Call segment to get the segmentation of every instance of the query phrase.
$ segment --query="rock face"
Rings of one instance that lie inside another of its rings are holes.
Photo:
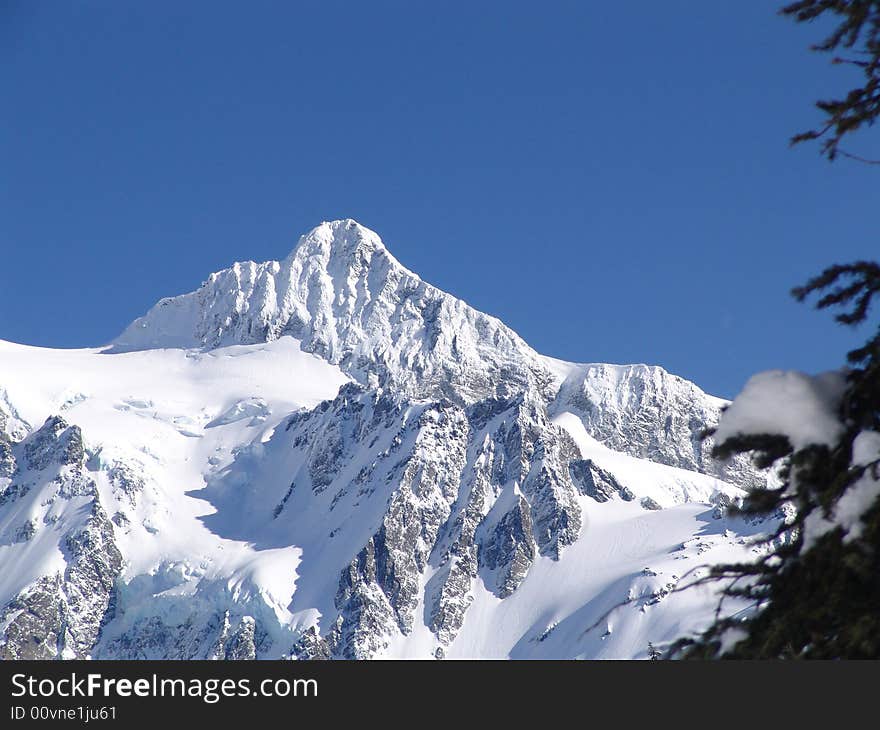
[[[265,649],[266,635],[254,617],[247,615],[235,617],[230,610],[212,611],[203,606],[190,606],[184,618],[178,622],[167,616],[154,615],[139,621],[105,641],[99,652],[98,658],[107,658],[199,660],[255,660]]]
[[[352,385],[343,389],[334,401],[292,417],[263,448],[267,467],[276,475],[278,499],[271,518],[287,532],[303,534],[308,528],[302,516],[315,509],[339,516],[326,536],[335,543],[356,545],[357,533],[369,535],[339,573],[333,603],[336,615],[322,634],[312,625],[290,650],[293,655],[367,658],[383,651],[396,635],[409,635],[421,604],[440,645],[452,642],[461,626],[479,574],[500,599],[511,594],[526,576],[537,554],[557,560],[580,533],[582,513],[568,463],[580,454],[568,435],[549,420],[544,402],[526,393],[510,399],[489,398],[466,407],[447,401],[416,402]],[[239,481],[235,465],[212,486],[222,521],[226,498],[229,512],[256,511],[258,507],[235,490]],[[242,476],[253,473],[249,456],[242,456]],[[277,454],[292,470],[279,476]],[[352,528],[350,516],[360,511],[365,519]]]
[[[695,385],[656,366],[595,364],[575,367],[563,383],[552,405],[553,412],[570,411],[580,416],[591,436],[614,450],[659,463],[713,475],[745,487],[762,486],[767,479],[753,468],[747,458],[740,456],[723,465],[711,458],[712,438],[703,438],[706,430],[717,425],[719,415],[726,402],[706,394]]]
[[[4,441],[8,443],[19,441],[25,437],[30,430],[30,425],[22,419],[15,408],[11,403],[5,389],[0,386],[0,444]]]
[[[551,414],[566,410],[580,415],[592,436],[610,448],[660,463],[719,476],[734,483],[757,487],[765,481],[742,457],[722,466],[710,458],[712,440],[703,441],[703,431],[715,425],[725,402],[657,366],[574,365],[561,384],[545,360],[499,320],[470,308],[466,303],[430,285],[396,261],[375,233],[349,219],[324,223],[302,237],[293,252],[281,262],[241,263],[210,276],[198,291],[164,300],[129,326],[113,345],[119,351],[172,346],[205,348],[270,341],[287,334],[299,340],[304,349],[340,366],[348,375],[367,387],[381,386],[417,399],[444,398],[467,405],[487,397],[510,397],[527,390],[549,401]]]
[[[24,574],[0,610],[0,658],[210,658],[364,659],[384,655],[409,641],[438,658],[453,649],[478,605],[513,602],[536,571],[553,571],[585,536],[594,509],[624,510],[634,525],[662,507],[652,481],[662,476],[677,486],[664,504],[696,495],[721,522],[739,489],[760,484],[764,478],[743,461],[720,465],[710,458],[701,433],[716,423],[723,402],[657,367],[558,364],[539,355],[502,323],[429,285],[397,262],[374,233],[347,219],[317,226],[283,262],[243,263],[212,275],[196,292],[163,300],[124,332],[102,358],[157,348],[191,348],[185,358],[211,357],[217,349],[294,338],[303,350],[333,364],[351,379],[330,400],[278,414],[257,386],[247,397],[219,394],[217,412],[168,417],[175,441],[164,452],[159,436],[148,444],[90,443],[88,434],[54,414],[35,430],[17,413],[5,390],[0,390],[0,564],[23,545],[39,545],[45,560]],[[197,477],[204,483],[168,484],[155,476],[171,462],[198,458],[190,446],[208,431],[226,434]],[[168,523],[209,543],[202,553],[168,558]],[[164,424],[161,403],[129,397],[113,407]],[[211,507],[165,515],[173,489],[184,490]],[[605,451],[588,452],[556,418],[572,416]],[[566,632],[554,623],[538,632],[534,644],[549,652]],[[139,546],[154,534],[161,545],[154,555]],[[622,472],[606,452],[639,465]]]
[[[581,494],[587,495],[599,502],[606,502],[616,495],[629,502],[634,499],[633,493],[626,487],[620,484],[613,474],[596,465],[591,459],[572,459],[568,465],[569,470],[572,480]]]
[[[255,619],[249,615],[241,618],[238,624],[233,631],[229,617],[229,611],[224,614],[223,626],[211,658],[230,660],[255,660],[257,655],[257,629]]]
[[[89,656],[105,623],[113,617],[116,583],[122,569],[122,557],[115,543],[113,526],[102,507],[96,484],[84,467],[84,448],[80,429],[55,416],[48,419],[39,429],[11,448],[11,456],[18,466],[0,484],[6,482],[0,494],[3,524],[14,524],[25,515],[31,515],[16,532],[17,541],[52,541],[63,556],[56,570],[37,578],[21,588],[15,597],[0,611],[0,625],[6,626],[0,651],[1,658],[42,659],[59,657],[80,658]],[[71,511],[75,507],[81,518],[66,525],[57,516]]]

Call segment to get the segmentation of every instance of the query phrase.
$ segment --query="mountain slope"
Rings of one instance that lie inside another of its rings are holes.
[[[104,350],[57,351],[0,342],[0,633],[4,657],[53,656],[208,658],[363,658],[386,656],[634,657],[711,621],[717,599],[708,588],[676,590],[699,573],[702,562],[750,555],[749,536],[768,528],[728,517],[724,507],[764,479],[746,463],[717,464],[708,455],[698,436],[716,421],[723,402],[657,367],[570,364],[540,356],[504,324],[422,281],[397,262],[374,233],[348,220],[322,224],[305,236],[283,262],[237,264],[210,277],[197,291],[161,301]]]

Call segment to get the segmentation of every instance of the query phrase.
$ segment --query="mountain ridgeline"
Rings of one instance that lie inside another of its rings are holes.
[[[656,366],[566,363],[539,355],[503,323],[427,283],[397,262],[376,234],[349,219],[318,225],[283,261],[238,263],[213,275],[195,292],[161,300],[106,348],[88,351],[42,351],[41,362],[76,358],[67,380],[43,380],[33,373],[34,349],[7,343],[0,368],[0,565],[22,565],[0,581],[0,656],[7,658],[369,658],[386,656],[635,657],[676,638],[682,625],[699,631],[712,619],[717,594],[703,589],[676,594],[672,589],[708,552],[749,551],[748,535],[762,528],[728,515],[725,508],[767,480],[742,457],[725,464],[714,461],[702,432],[714,425],[725,402]],[[146,364],[183,373],[153,387],[122,376]],[[196,411],[185,398],[204,384],[210,396]],[[97,369],[118,374],[114,385],[86,382]],[[172,540],[172,530],[192,537]]]

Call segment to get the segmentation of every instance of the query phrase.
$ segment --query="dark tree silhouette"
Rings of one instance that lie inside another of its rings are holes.
[[[846,388],[837,413],[842,432],[835,444],[794,448],[784,433],[738,435],[714,446],[714,454],[721,458],[750,451],[757,466],[779,468],[780,488],[756,490],[747,497],[741,512],[753,515],[781,514],[785,503],[794,506],[794,515],[766,540],[773,547],[756,563],[715,566],[708,580],[728,580],[724,594],[749,600],[753,609],[746,616],[721,618],[698,639],[685,639],[673,646],[669,656],[691,658],[880,658],[880,496],[874,487],[880,479],[880,453],[854,460],[853,445],[861,434],[880,432],[880,325],[863,345],[847,354]],[[832,34],[812,49],[823,52],[843,51],[847,56],[835,56],[833,62],[853,65],[863,72],[864,83],[840,98],[816,102],[827,118],[821,127],[793,136],[792,143],[822,138],[821,152],[832,161],[839,155],[873,163],[839,148],[843,137],[872,124],[880,114],[880,0],[802,0],[783,7],[782,14],[801,22],[832,16],[838,23]],[[836,321],[847,327],[869,322],[872,304],[880,295],[880,263],[862,261],[830,267],[791,293],[800,302],[816,294],[818,309],[837,308]],[[860,502],[859,529],[851,534],[833,518],[841,500],[856,483],[867,479],[875,497]],[[837,525],[809,543],[804,540],[806,522],[812,514]]]
[[[839,98],[817,101],[816,106],[825,114],[826,120],[820,127],[797,134],[791,139],[792,143],[822,138],[822,152],[832,161],[838,154],[874,164],[880,164],[880,160],[868,160],[840,149],[840,142],[846,136],[866,125],[872,125],[880,113],[880,0],[801,0],[782,7],[781,13],[802,23],[822,18],[834,18],[838,23],[834,31],[822,41],[812,46],[812,50],[835,54],[831,62],[857,67],[863,75],[863,83]]]
[[[789,536],[756,563],[714,566],[711,579],[733,579],[724,594],[750,600],[754,612],[746,619],[732,617],[719,620],[699,639],[678,642],[671,655],[692,658],[880,658],[880,498],[875,498],[861,514],[861,529],[855,538],[838,525],[807,547],[803,538],[806,519],[816,511],[829,520],[845,492],[863,477],[880,480],[880,452],[871,461],[854,463],[852,446],[860,433],[880,431],[880,325],[865,344],[847,354],[846,389],[838,410],[842,434],[833,446],[813,445],[794,450],[784,434],[755,434],[728,439],[714,449],[716,457],[751,451],[759,466],[779,466],[782,484],[778,489],[755,490],[747,497],[742,512],[755,516],[779,512],[785,502],[795,506],[795,517],[767,539]],[[880,265],[869,261],[852,264],[833,266],[792,293],[799,301],[819,293],[818,309],[841,307],[836,321],[851,327],[868,321],[871,305],[880,294]],[[732,629],[738,630],[738,642],[728,641]]]

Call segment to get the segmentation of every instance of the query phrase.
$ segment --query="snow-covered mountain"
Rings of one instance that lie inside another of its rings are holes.
[[[106,348],[55,351],[0,341],[0,656],[7,658],[87,657],[105,658],[638,657],[710,622],[717,604],[717,586],[684,588],[714,563],[754,553],[751,537],[768,527],[731,517],[724,508],[765,479],[745,461],[716,464],[699,436],[716,421],[724,402],[658,367],[572,364],[539,355],[503,323],[426,283],[395,260],[376,234],[348,219],[319,225],[282,262],[240,263],[213,275],[195,292],[162,300]]]

